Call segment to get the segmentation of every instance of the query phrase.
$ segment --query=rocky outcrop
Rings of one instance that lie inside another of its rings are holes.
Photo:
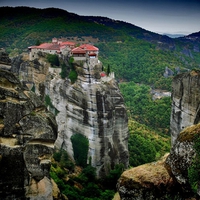
[[[171,150],[169,155],[162,158],[162,160],[155,162],[139,166],[126,171],[123,173],[118,181],[117,188],[120,195],[121,200],[129,200],[127,199],[136,200],[153,200],[178,199],[183,200],[188,199],[193,199],[196,195],[192,190],[189,180],[188,171],[196,154],[194,147],[195,136],[199,136],[200,132],[200,124],[196,124],[186,128],[180,133]],[[198,182],[197,194],[200,195],[200,188]]]
[[[58,137],[55,144],[58,149],[64,148],[73,159],[73,150],[71,140],[71,136],[77,133],[81,134],[87,137],[89,141],[89,145],[88,162],[91,161],[92,166],[96,167],[98,176],[103,176],[109,172],[117,163],[123,163],[125,167],[128,167],[129,160],[128,147],[128,119],[123,98],[113,74],[106,77],[101,78],[102,64],[97,58],[86,58],[74,61],[73,64],[78,74],[78,79],[73,85],[68,78],[62,79],[60,78],[61,68],[52,68],[46,61],[42,54],[39,58],[29,62],[26,57],[15,58],[15,62],[12,63],[12,71],[16,73],[21,78],[19,79],[31,89],[34,87],[36,93],[43,99],[47,95],[49,96],[53,107],[48,107],[53,113],[56,109],[56,120],[58,124]],[[67,65],[67,60],[64,61]]]
[[[46,87],[53,104],[59,112],[56,117],[59,129],[59,134],[56,143],[57,148],[62,148],[66,149],[69,155],[73,157],[73,150],[70,138],[73,135],[77,133],[81,134],[87,137],[89,141],[88,163],[91,159],[91,163],[97,170],[97,175],[101,177],[108,173],[117,163],[123,163],[126,168],[129,162],[128,145],[128,120],[123,98],[119,90],[116,80],[112,77],[107,77],[102,80],[100,75],[102,68],[102,64],[96,59],[89,59],[84,62],[75,61],[74,66],[78,74],[78,80],[73,84],[67,79],[63,80],[55,73],[53,77],[49,82]]]
[[[195,157],[196,153],[194,148],[194,144],[195,138],[197,135],[199,138],[200,130],[200,124],[196,124],[198,125],[193,125],[186,128],[179,134],[177,139],[172,148],[169,156],[166,161],[166,164],[172,173],[173,175],[180,184],[187,187],[189,185],[188,180],[188,169],[191,165],[194,157]]]
[[[165,167],[165,160],[167,155],[164,157],[159,161],[147,164],[142,165],[128,170],[123,173],[120,178],[117,184],[117,188],[120,195],[121,200],[147,200],[145,199],[152,200],[163,200],[168,198],[166,197],[173,197],[177,192],[177,184],[170,175],[168,171]]]
[[[40,60],[36,59],[32,61],[29,61],[29,57],[27,54],[19,55],[19,56],[12,59],[12,63],[11,72],[12,72],[17,76],[18,76],[23,85],[26,85],[29,89],[30,90],[34,91],[42,100],[44,99],[44,95],[45,91],[44,84],[46,80],[46,77],[49,72],[49,69],[50,65],[46,60],[45,55],[41,53],[40,56]]]
[[[10,60],[8,53],[4,50],[6,49],[0,48],[0,69],[10,70],[11,66],[11,58]]]
[[[50,162],[53,151],[55,141],[57,137],[57,125],[54,117],[51,113],[47,111],[40,99],[32,92],[22,86],[18,79],[11,73],[7,71],[0,70],[0,199],[10,200],[11,199],[28,199],[32,200],[47,199],[53,199],[52,190],[52,183],[49,176]]]
[[[6,49],[0,48],[0,64],[4,64],[9,65],[11,64],[11,60],[8,55],[8,53],[4,50]]]
[[[199,90],[200,86],[200,71],[198,70],[193,70],[193,71],[186,73],[177,75],[174,79],[172,85],[172,107],[170,124],[171,132],[172,145],[174,144],[176,139],[177,139],[179,133],[186,127],[191,125],[196,124],[200,121],[200,94]]]

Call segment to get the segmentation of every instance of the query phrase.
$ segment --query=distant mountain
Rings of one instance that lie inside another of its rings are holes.
[[[34,42],[38,39],[43,40],[49,40],[53,37],[69,37],[73,36],[74,37],[91,36],[98,39],[100,42],[107,41],[123,41],[127,39],[127,37],[133,37],[155,43],[158,41],[169,44],[173,47],[173,41],[171,38],[151,32],[131,24],[122,21],[114,20],[104,17],[80,16],[79,15],[55,8],[40,9],[25,7],[0,7],[1,18],[0,21],[0,26],[1,30],[0,35],[0,46],[19,48],[25,48],[25,42],[31,45]]]
[[[180,34],[157,34],[134,25],[126,22],[111,19],[106,17],[84,16],[80,16],[76,14],[68,12],[64,10],[56,8],[51,8],[41,9],[26,7],[0,7],[0,11],[1,15],[0,24],[1,31],[0,32],[0,45],[6,47],[12,46],[16,48],[20,46],[24,48],[26,46],[21,43],[25,42],[31,43],[39,38],[42,40],[49,40],[53,37],[76,37],[91,36],[95,38],[102,42],[125,40],[129,37],[132,37],[154,43],[158,45],[162,44],[164,46],[173,49],[175,44],[174,40],[172,38],[180,36],[180,38],[184,36]],[[16,41],[20,40],[20,44]],[[200,33],[194,33],[195,35]],[[194,36],[192,34],[188,36]],[[15,40],[14,45],[13,40]]]
[[[188,37],[196,37],[200,38],[200,30],[199,32],[193,33],[187,36]]]
[[[175,38],[184,37],[186,35],[184,34],[172,34],[168,33],[164,33],[161,35],[165,35],[171,38]]]

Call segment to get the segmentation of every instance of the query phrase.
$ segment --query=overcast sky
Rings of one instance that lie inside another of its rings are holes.
[[[188,34],[200,31],[200,0],[114,0],[58,0],[0,0],[0,7],[5,6],[27,6],[39,8],[44,8],[51,7],[60,8],[80,15],[84,15],[101,16],[108,17],[113,19],[125,21],[153,32],[162,33],[179,33]]]

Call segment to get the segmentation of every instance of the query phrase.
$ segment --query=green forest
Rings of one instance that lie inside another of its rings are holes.
[[[172,70],[175,76],[179,72],[185,72],[189,68],[195,68],[195,65],[189,66],[182,60],[172,52],[168,50],[157,49],[155,45],[145,41],[131,38],[130,40],[121,43],[115,42],[109,42],[105,44],[104,43],[98,44],[100,51],[100,58],[106,68],[106,66],[110,65],[112,70],[116,73],[116,78],[122,81],[127,81],[125,82],[133,81],[137,83],[141,83],[145,84],[150,85],[156,88],[171,90],[171,84],[172,76],[167,77],[163,77],[166,67]]]
[[[151,93],[150,94],[151,89],[149,86],[142,84],[137,84],[133,82],[130,82],[126,83],[121,83],[119,86],[124,98],[125,104],[127,108],[128,114],[130,119],[133,119],[142,124],[144,124],[156,130],[160,130],[164,133],[169,133],[170,118],[171,108],[171,101],[170,97],[166,97],[159,99],[157,99],[153,100]]]

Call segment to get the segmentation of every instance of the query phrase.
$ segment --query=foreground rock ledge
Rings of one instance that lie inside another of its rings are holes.
[[[49,174],[51,157],[53,153],[54,143],[57,137],[57,126],[53,115],[49,112],[46,109],[38,97],[33,92],[29,91],[21,85],[18,79],[11,73],[6,71],[0,70],[0,199],[8,200],[13,199],[27,199],[31,200],[36,199],[38,200],[43,199],[53,199],[52,191],[53,187]]]
[[[118,182],[117,186],[119,194],[120,194],[121,200],[126,200],[130,199],[135,200],[141,200],[146,199],[150,200],[161,199],[167,199],[163,196],[165,196],[167,191],[173,191],[173,189],[176,184],[170,175],[165,167],[165,160],[167,156],[166,154],[161,161],[142,165],[131,169],[124,172],[121,176]]]
[[[197,191],[195,194],[192,190],[189,181],[188,174],[188,170],[191,165],[196,153],[194,148],[195,138],[200,136],[200,122],[199,124],[193,125],[186,128],[179,134],[177,139],[171,149],[170,154],[163,157],[160,161],[142,165],[131,169],[124,172],[120,178],[117,185],[118,191],[122,200],[147,200],[155,199],[162,200],[169,199],[190,200],[199,199],[200,192],[199,181],[198,184]]]

